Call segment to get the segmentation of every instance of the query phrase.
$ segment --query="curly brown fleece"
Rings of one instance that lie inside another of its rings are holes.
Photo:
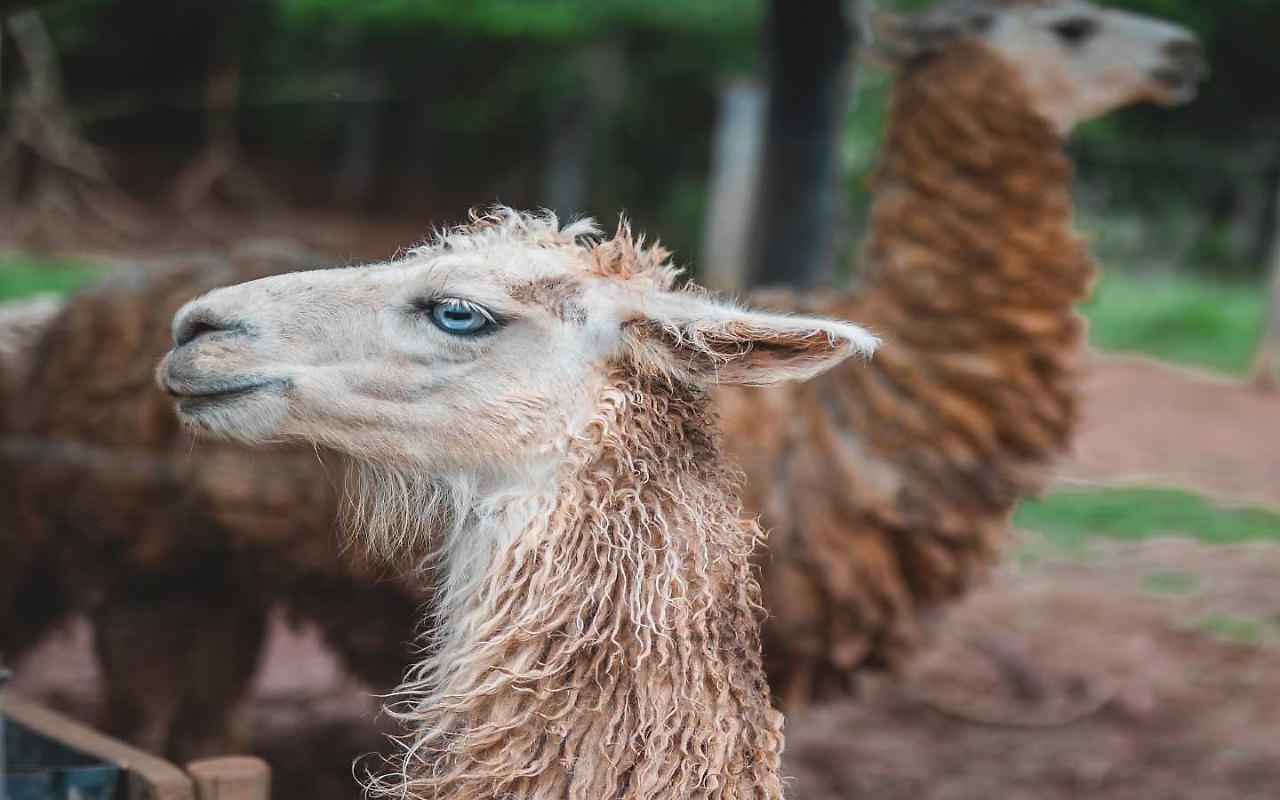
[[[748,472],[746,507],[762,511],[771,546],[762,561],[764,598],[771,615],[765,631],[766,666],[782,703],[793,705],[848,689],[862,666],[898,666],[918,645],[926,612],[963,591],[996,560],[1008,529],[1008,515],[1018,499],[1041,488],[1050,462],[1066,449],[1077,421],[1077,366],[1084,326],[1073,305],[1085,297],[1096,270],[1083,239],[1073,231],[1070,172],[1059,135],[1031,110],[1012,71],[981,44],[961,42],[940,55],[905,66],[894,89],[884,159],[875,179],[876,203],[863,256],[863,287],[854,294],[760,299],[759,303],[859,320],[885,337],[885,344],[867,368],[842,367],[810,383],[751,392],[731,388],[716,394],[726,425],[727,449]]]
[[[409,582],[389,582],[360,561],[339,557],[333,533],[338,508],[337,469],[330,476],[311,448],[252,454],[232,446],[194,440],[178,426],[168,399],[154,388],[154,367],[170,343],[169,324],[178,305],[212,287],[316,264],[319,257],[303,248],[260,244],[238,247],[229,257],[193,256],[116,275],[68,299],[28,347],[29,357],[5,372],[6,395],[0,399],[0,553],[0,638],[0,657],[10,663],[72,612],[89,614],[106,694],[106,725],[112,732],[179,760],[242,750],[247,746],[242,703],[261,651],[269,610],[282,601],[292,615],[316,623],[350,669],[380,691],[393,687],[409,658],[408,641],[424,595]]]
[[[724,468],[706,398],[701,391],[665,379],[639,377],[632,368],[614,375],[587,427],[566,445],[567,462],[558,484],[501,519],[471,520],[466,538],[475,540],[477,527],[515,528],[463,605],[440,611],[431,654],[400,689],[400,716],[410,731],[391,775],[373,784],[377,793],[394,797],[501,798],[780,798],[781,715],[772,709],[758,650],[761,608],[750,558],[761,532],[737,504],[732,474]],[[385,480],[376,491],[404,484]]]

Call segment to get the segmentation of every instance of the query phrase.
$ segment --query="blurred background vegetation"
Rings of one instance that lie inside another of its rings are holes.
[[[622,208],[695,268],[708,204],[708,178],[719,100],[725,87],[763,72],[764,0],[369,0],[171,0],[63,0],[38,4],[52,38],[70,105],[125,192],[149,204],[165,199],[217,129],[219,111],[241,157],[269,194],[292,209],[338,211],[361,217],[419,220],[422,233],[432,223],[458,219],[469,206],[494,201],[611,218]],[[1233,0],[1228,6],[1189,0],[1114,0],[1111,4],[1178,20],[1204,36],[1215,75],[1197,102],[1176,110],[1136,107],[1081,128],[1069,145],[1079,169],[1077,195],[1082,227],[1093,235],[1107,275],[1089,308],[1096,343],[1236,372],[1245,370],[1263,324],[1266,304],[1261,290],[1269,254],[1277,250],[1280,188],[1280,53],[1273,40],[1280,13],[1274,0]],[[890,76],[864,58],[843,125],[844,207],[839,264],[850,264],[869,209],[868,177],[876,159]],[[78,264],[66,270],[32,268],[28,254],[0,280],[5,295],[70,285],[87,274]],[[861,12],[912,10],[930,4],[922,0],[879,0]],[[15,82],[0,83],[0,103],[12,104]],[[2,75],[17,70],[13,48],[5,48]]]

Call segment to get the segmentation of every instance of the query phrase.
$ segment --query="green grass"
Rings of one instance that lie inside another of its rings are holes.
[[[1098,538],[1125,541],[1137,541],[1160,536],[1179,536],[1211,544],[1280,539],[1280,513],[1254,508],[1224,508],[1192,493],[1170,490],[1136,489],[1074,489],[1055,492],[1042,499],[1025,501],[1015,512],[1014,523],[1017,527],[1034,532],[1038,538],[1058,550],[1073,553],[1081,552],[1089,540]]]
[[[1113,272],[1105,274],[1092,299],[1081,308],[1090,321],[1090,340],[1095,347],[1105,351],[1140,352],[1162,359],[1238,374],[1247,372],[1263,329],[1266,310],[1266,296],[1260,285],[1219,283],[1185,275],[1167,274],[1147,276],[1122,275]]]
[[[42,257],[19,253],[1,253],[0,258],[0,301],[17,299],[45,292],[66,293],[74,290],[97,278],[102,273],[99,268],[88,262]]]
[[[1181,571],[1152,572],[1142,576],[1140,584],[1142,589],[1151,594],[1176,596],[1192,594],[1198,591],[1200,587],[1200,581],[1196,576],[1190,573]]]
[[[1247,645],[1256,645],[1266,641],[1280,640],[1280,616],[1273,616],[1269,618],[1244,617],[1219,613],[1209,615],[1200,621],[1199,626],[1202,630],[1219,639],[1236,644]]]

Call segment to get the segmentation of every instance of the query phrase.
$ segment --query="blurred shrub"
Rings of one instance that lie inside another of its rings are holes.
[[[612,34],[621,30],[646,28],[669,33],[694,31],[723,38],[750,38],[756,35],[762,13],[763,0],[686,0],[677,4],[650,0],[277,0],[285,24],[340,24],[378,34],[397,34],[420,27],[445,34],[508,38],[534,38],[561,43]]]
[[[718,87],[729,77],[758,70],[766,0],[226,0],[61,0],[43,7],[60,49],[67,85],[97,139],[113,150],[179,162],[201,143],[203,82],[215,55],[231,41],[241,68],[244,107],[239,126],[247,154],[281,167],[277,180],[300,203],[358,205],[363,211],[453,219],[468,205],[499,199],[524,206],[544,201],[553,142],[566,140],[586,165],[582,210],[606,217],[625,207],[643,228],[658,229],[687,258],[698,238]],[[1146,260],[1198,269],[1256,274],[1276,236],[1274,200],[1280,193],[1280,51],[1272,42],[1280,14],[1276,0],[1243,0],[1214,4],[1193,0],[1105,0],[1107,4],[1162,16],[1194,27],[1207,42],[1215,77],[1196,102],[1179,110],[1135,108],[1081,128],[1073,146],[1080,168],[1080,206],[1099,220],[1121,220],[1108,268],[1147,267]],[[878,67],[863,63],[845,138],[849,209],[843,250],[851,254],[861,237],[869,201],[865,181],[878,153],[890,76]],[[335,175],[362,155],[373,159],[377,179],[354,199],[337,190]],[[862,0],[866,10],[916,10],[933,0]],[[153,189],[176,168],[150,168]]]

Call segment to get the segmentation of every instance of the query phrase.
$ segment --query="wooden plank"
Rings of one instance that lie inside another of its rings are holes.
[[[196,800],[193,780],[175,765],[99,732],[66,716],[48,709],[7,691],[3,701],[4,714],[32,730],[88,755],[118,765],[125,774],[129,800]]]
[[[187,766],[187,771],[194,780],[198,800],[270,800],[271,771],[267,763],[258,758],[246,756],[231,756],[192,761]]]

